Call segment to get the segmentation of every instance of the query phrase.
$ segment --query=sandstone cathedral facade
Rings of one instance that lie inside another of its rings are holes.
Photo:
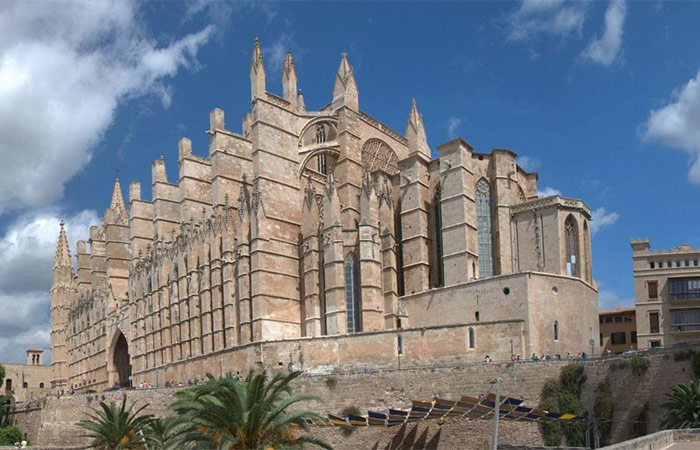
[[[291,53],[284,60],[282,97],[268,93],[262,52],[256,39],[250,70],[252,110],[243,117],[241,134],[226,128],[222,109],[211,111],[208,157],[195,155],[187,138],[178,142],[178,180],[167,177],[163,157],[152,163],[152,200],[143,199],[139,182],[131,182],[125,204],[118,178],[101,225],[91,228],[89,240],[77,243],[77,269],[73,264],[63,224],[59,235],[51,292],[51,323],[52,389],[83,390],[145,382],[156,384],[255,368],[328,372],[335,368],[388,367],[448,363],[523,355],[590,351],[589,340],[598,338],[597,289],[592,279],[589,208],[579,199],[537,196],[537,175],[518,167],[515,152],[499,148],[481,154],[460,138],[438,146],[438,158],[432,159],[422,118],[414,101],[410,109],[406,131],[402,135],[360,110],[357,82],[344,53],[336,75],[331,103],[313,112],[306,109]]]

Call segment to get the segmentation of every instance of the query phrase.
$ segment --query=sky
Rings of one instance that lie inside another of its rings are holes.
[[[267,91],[281,95],[281,66],[287,50],[292,52],[308,110],[328,104],[341,53],[347,51],[359,88],[360,108],[401,133],[405,130],[412,98],[416,98],[435,157],[437,145],[460,136],[482,153],[495,148],[512,148],[524,169],[538,172],[540,195],[556,194],[585,200],[592,210],[593,270],[602,309],[634,304],[630,239],[647,236],[655,250],[686,244],[700,248],[700,208],[696,208],[700,185],[700,2],[555,1],[473,2],[238,3],[193,1],[173,2],[11,1],[0,2],[0,361],[23,362],[27,348],[49,348],[49,303],[52,265],[61,218],[65,221],[72,252],[78,239],[88,239],[88,227],[98,223],[109,202],[117,168],[125,193],[130,180],[141,181],[143,197],[150,198],[150,163],[163,155],[172,182],[177,172],[177,141],[189,136],[196,154],[207,156],[208,113],[217,106],[225,110],[228,129],[239,132],[250,101],[249,65],[254,38],[260,36],[267,73]]]

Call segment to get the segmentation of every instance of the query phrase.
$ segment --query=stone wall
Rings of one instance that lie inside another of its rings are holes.
[[[232,350],[225,350],[135,373],[133,385],[138,386],[144,381],[152,385],[161,386],[168,382],[183,382],[188,379],[201,378],[208,373],[219,376],[229,372],[245,371],[249,367],[274,371],[283,370],[305,370],[312,374],[327,374],[334,370],[346,371],[361,370],[367,365],[372,369],[388,369],[424,367],[431,365],[456,365],[482,361],[487,354],[496,360],[509,360],[511,348],[508,340],[513,340],[515,350],[522,347],[524,322],[516,320],[495,322],[482,322],[469,324],[356,333],[348,335],[290,339],[247,344]],[[401,354],[399,354],[399,337],[401,341]],[[470,329],[474,340],[470,339]]]
[[[406,406],[413,400],[429,400],[435,397],[456,399],[463,395],[487,394],[492,388],[490,381],[502,377],[502,393],[524,399],[526,406],[537,406],[544,382],[549,378],[558,377],[567,360],[542,363],[480,363],[416,369],[360,371],[306,377],[295,380],[296,390],[315,394],[323,400],[323,404],[311,404],[308,408],[322,414],[330,413],[339,414],[346,408],[352,406],[364,411]],[[600,360],[576,361],[584,365],[587,378],[583,391],[584,403],[589,412],[593,410],[597,384],[607,376],[611,379],[615,403],[613,438],[615,443],[628,438],[627,421],[631,404],[636,401],[649,402],[649,432],[657,431],[660,414],[660,401],[673,384],[690,381],[691,371],[689,360],[677,357],[681,354],[669,350],[647,355],[651,364],[647,372],[639,376],[632,374],[627,356]],[[111,401],[120,400],[124,395],[137,404],[150,403],[147,411],[157,415],[164,415],[176,389],[156,389],[79,395],[49,399],[44,408],[15,414],[16,423],[35,443],[45,445],[63,445],[80,444],[74,423],[81,419],[90,406],[96,406],[100,400]],[[491,422],[467,422],[456,418],[440,426],[434,421],[410,425],[404,429],[357,429],[348,435],[339,429],[316,429],[313,434],[330,442],[337,448],[385,448],[393,440],[425,443],[427,448],[483,448],[483,440],[489,439]],[[501,436],[503,443],[520,444],[536,444],[541,442],[537,425],[504,421]]]
[[[404,297],[400,300],[404,306],[413,327],[461,323],[497,321],[508,319],[522,320],[525,325],[523,340],[517,339],[514,345],[513,353],[525,356],[533,353],[550,355],[585,352],[590,353],[589,339],[598,339],[599,329],[597,309],[598,303],[597,289],[582,279],[538,272],[521,272],[460,284]],[[500,349],[510,351],[509,336],[505,334],[500,337]],[[558,323],[559,334],[555,338],[554,323]],[[484,354],[495,351],[490,349],[483,349]]]

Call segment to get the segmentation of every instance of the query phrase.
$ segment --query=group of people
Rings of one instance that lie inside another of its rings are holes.
[[[541,361],[543,362],[556,360],[559,361],[564,359],[568,360],[581,359],[588,359],[588,354],[585,352],[581,352],[574,356],[572,353],[568,352],[565,358],[561,354],[557,354],[553,356],[547,355],[542,355],[538,357],[534,352],[530,357],[525,359],[520,356],[522,355],[511,355],[511,362],[522,363],[528,361],[533,362],[537,362]],[[491,361],[488,355],[486,357],[488,365]]]

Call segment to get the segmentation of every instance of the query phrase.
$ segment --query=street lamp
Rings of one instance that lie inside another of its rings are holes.
[[[514,353],[514,341],[511,337],[510,341],[510,345],[511,349],[510,352],[511,356],[511,360],[513,359]]]
[[[500,411],[500,392],[502,379],[499,377],[489,383],[491,384],[496,384],[495,393],[494,418],[494,423],[492,445],[492,450],[497,450],[498,444],[498,431]]]

